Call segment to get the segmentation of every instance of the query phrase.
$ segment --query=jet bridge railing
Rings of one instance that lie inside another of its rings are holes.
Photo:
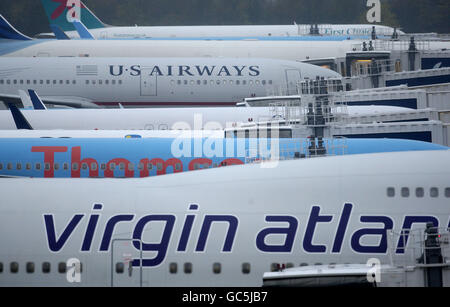
[[[420,229],[395,231],[391,230],[388,234],[388,249],[391,265],[404,268],[425,267],[439,267],[450,266],[450,228],[440,227],[430,227]]]

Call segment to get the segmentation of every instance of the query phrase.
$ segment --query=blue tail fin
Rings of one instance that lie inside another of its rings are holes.
[[[64,31],[75,31],[75,27],[72,23],[73,19],[79,19],[88,29],[92,29],[105,28],[105,24],[88,9],[81,1],[77,0],[41,0],[49,21],[49,24],[53,24],[58,26]],[[77,16],[79,12],[79,16]]]
[[[57,40],[70,40],[70,39],[61,28],[57,25],[51,24],[50,27],[53,33],[54,33]]]
[[[35,110],[47,110],[47,109],[44,104],[40,98],[34,90],[28,90],[29,95],[32,102],[33,106]]]
[[[73,23],[81,39],[95,39],[94,37],[85,26],[83,23],[77,20],[74,20]]]
[[[32,126],[31,126],[22,113],[14,104],[9,103],[8,106],[12,114],[14,121],[16,125],[17,129],[33,130]]]
[[[32,40],[31,38],[23,34],[16,29],[1,15],[0,16],[0,38],[6,39],[21,40]]]

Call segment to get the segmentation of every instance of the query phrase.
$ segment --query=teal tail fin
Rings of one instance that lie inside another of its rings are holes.
[[[41,0],[47,15],[50,24],[57,25],[61,30],[66,31],[76,31],[71,19],[77,19],[81,21],[88,29],[95,29],[102,28],[106,27],[105,24],[86,7],[81,0]],[[77,16],[79,12],[79,16]]]

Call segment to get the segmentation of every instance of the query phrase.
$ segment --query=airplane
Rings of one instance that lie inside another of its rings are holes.
[[[311,25],[299,25],[295,24],[289,25],[245,25],[223,26],[144,26],[121,27],[110,26],[101,21],[82,1],[62,1],[42,0],[50,25],[56,25],[66,32],[68,36],[74,38],[78,37],[72,22],[74,18],[79,19],[88,28],[95,38],[107,39],[108,38],[161,38],[222,37],[293,37],[302,35],[310,32]],[[320,25],[316,31],[318,35],[333,36],[371,36],[374,27],[378,35],[392,36],[395,30],[399,34],[405,33],[388,26],[365,24],[338,24],[336,25]],[[53,37],[48,33],[42,33],[36,37]]]
[[[123,106],[231,106],[247,97],[267,96],[267,92],[283,90],[293,94],[298,94],[298,83],[304,79],[329,78],[342,78],[339,74],[333,71],[309,64],[287,61],[266,59],[208,58],[59,58],[0,58],[0,100],[9,103],[20,103],[19,90],[25,90],[31,87],[39,93],[44,103],[81,107],[118,106],[119,102]]]
[[[9,129],[64,130],[55,132],[58,136],[81,135],[78,133],[67,133],[66,130],[143,130],[147,133],[153,130],[221,130],[228,128],[237,128],[245,124],[256,122],[285,120],[284,116],[271,107],[239,107],[233,108],[227,107],[207,108],[170,108],[106,109],[47,109],[35,90],[28,90],[29,97],[24,91],[20,91],[22,104],[27,107],[21,111],[15,111],[22,113],[17,120],[6,110],[0,112],[0,137],[22,137],[29,134],[17,134],[13,132],[1,131]],[[377,114],[398,113],[410,110],[402,107],[382,106],[349,106],[331,110],[336,113],[345,114],[349,116],[364,116]],[[144,133],[144,131],[139,131],[138,135]],[[44,135],[49,135],[47,130]],[[89,132],[89,136],[95,135]],[[127,131],[126,135],[131,134]]]
[[[423,234],[427,224],[448,229],[450,216],[448,206],[450,194],[449,176],[450,150],[369,154],[283,161],[276,168],[263,168],[259,165],[243,165],[141,179],[45,179],[3,178],[0,187],[0,224],[3,230],[0,234],[0,286],[68,286],[231,287],[260,287],[263,283],[263,274],[279,264],[304,265],[342,263],[366,263],[375,257],[382,264],[391,262],[389,250],[393,251],[392,256],[400,261],[415,251],[416,246],[412,231]],[[441,248],[448,248],[444,240]]]
[[[84,177],[103,178],[115,177],[138,178],[201,169],[279,159],[295,159],[319,155],[321,148],[325,149],[324,155],[351,155],[365,153],[432,150],[448,150],[449,147],[418,141],[395,139],[324,139],[321,147],[317,139],[288,138],[284,139],[256,137],[244,138],[213,138],[215,136],[183,138],[187,135],[182,134],[173,138],[145,138],[129,136],[124,138],[12,138],[0,139],[0,175],[17,177],[74,178]]]

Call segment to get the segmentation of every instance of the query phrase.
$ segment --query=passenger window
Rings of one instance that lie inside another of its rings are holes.
[[[16,262],[12,262],[10,265],[10,272],[14,274],[18,273],[19,269],[19,264]]]
[[[97,169],[97,164],[96,163],[92,163],[91,165],[91,169],[94,171],[98,170]]]
[[[51,264],[48,262],[44,262],[42,265],[42,271],[45,275],[46,274],[50,273],[51,269]]]
[[[22,168],[22,164],[21,163],[17,163],[16,165],[16,169],[19,170],[23,169]]]
[[[187,274],[191,274],[192,272],[192,263],[185,263],[184,266],[184,273]]]
[[[113,86],[114,85],[116,84],[116,80],[112,80],[111,82]]]
[[[143,170],[144,168],[144,167],[143,163],[139,163],[138,166],[138,170]]]
[[[59,170],[59,165],[60,164],[56,163],[54,165],[54,170]]]
[[[90,84],[90,80],[86,80],[86,85],[89,85]]]
[[[109,168],[111,171],[115,170],[115,166],[116,167],[115,163],[111,163]]]
[[[409,188],[403,188],[402,187],[401,192],[402,197],[406,198],[410,196]]]
[[[34,263],[30,262],[29,261],[26,265],[26,272],[30,274],[33,273],[34,273],[35,269],[35,267]]]
[[[77,171],[79,167],[78,163],[73,163],[72,165],[72,169],[73,171]]]
[[[63,169],[66,170],[70,169],[69,168],[69,167],[68,163],[64,163],[63,165]]]
[[[109,85],[109,80],[105,80],[105,85]]]
[[[32,167],[30,163],[27,163],[26,166],[26,170],[31,170]]]
[[[118,83],[120,85],[122,85],[122,80],[119,80]]]
[[[128,169],[129,171],[133,171],[134,169],[134,164],[133,163],[129,163],[128,165]]]
[[[437,198],[439,196],[439,192],[438,188],[433,187],[433,188],[430,189],[430,196],[433,198]]]
[[[178,269],[177,263],[170,263],[169,268],[170,275],[171,274],[176,274]]]
[[[8,163],[7,165],[7,169],[10,170],[12,170],[13,166],[12,167],[12,163]]]
[[[277,272],[279,269],[279,264],[277,263],[272,263],[271,266],[270,271],[273,272]]]
[[[3,164],[1,162],[0,164],[0,170],[4,169],[3,168]]]
[[[0,273],[3,273],[3,263],[0,262]]]
[[[419,187],[421,188],[416,188],[416,197],[419,198],[423,198],[425,194],[424,189],[424,188]]]
[[[391,198],[394,197],[395,197],[395,188],[391,187],[390,186],[387,190],[387,196]]]
[[[119,168],[120,170],[124,170],[125,166],[124,163],[120,163],[119,166]]]
[[[445,191],[445,196],[446,198],[450,198],[450,188],[446,188]]]
[[[177,163],[175,166],[175,170],[180,171],[181,170],[181,166],[180,163]]]
[[[87,163],[82,163],[82,170],[87,170],[88,166]]]
[[[153,168],[153,164],[149,163],[147,165],[147,169],[150,170],[154,169]]]
[[[62,262],[61,261],[58,265],[58,271],[61,275],[62,274],[66,273],[67,269],[67,267],[66,263]]]
[[[45,163],[44,166],[45,171],[46,170],[50,170],[50,163]]]
[[[98,83],[100,85],[104,84],[103,83],[103,80],[99,80]]]
[[[116,273],[119,274],[123,274],[124,272],[124,270],[125,266],[123,262],[119,262],[117,263],[116,264]]]
[[[64,81],[63,80],[59,80],[59,84],[62,85],[64,84]]]
[[[40,163],[36,163],[35,168],[37,170],[41,170],[41,164]]]
[[[57,84],[57,80],[53,80],[53,84],[56,85]]]
[[[219,263],[214,263],[213,266],[213,273],[216,274],[220,274],[221,272],[221,264]]]
[[[160,171],[164,168],[163,167],[162,163],[157,163],[157,170]]]
[[[102,163],[101,166],[101,170],[106,170],[106,164]]]
[[[245,274],[250,274],[251,270],[251,266],[250,263],[243,263],[242,266],[242,273]]]

